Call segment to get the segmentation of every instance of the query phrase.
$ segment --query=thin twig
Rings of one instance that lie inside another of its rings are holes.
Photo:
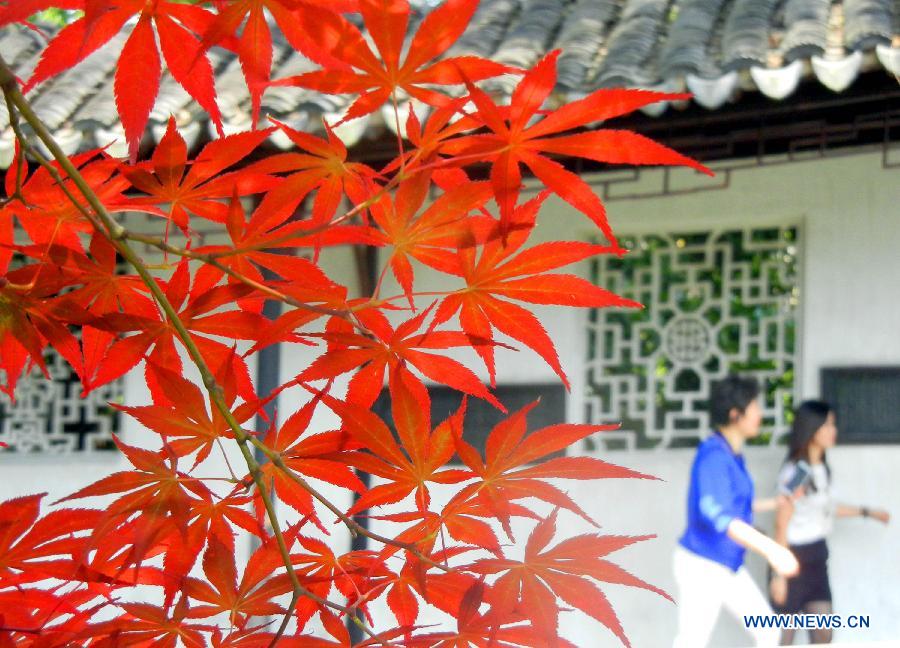
[[[171,245],[161,238],[125,230],[121,236],[125,239],[140,242],[157,248],[163,251],[175,254],[182,257],[199,261],[211,265],[231,277],[275,299],[301,309],[321,314],[346,318],[350,311],[334,309],[307,304],[242,274],[225,265],[217,260],[222,257],[213,253],[201,253]]]
[[[275,247],[282,243],[286,243],[300,236],[304,237],[311,236],[326,231],[330,228],[348,221],[377,202],[400,183],[411,175],[432,168],[432,164],[415,168],[409,172],[406,166],[416,161],[421,155],[421,150],[416,150],[405,165],[401,156],[401,170],[369,197],[340,216],[322,225],[304,232],[294,232],[260,242],[244,246],[240,246],[218,252],[209,253],[212,258],[220,258],[237,255],[246,252],[259,251]]]
[[[413,544],[403,542],[374,533],[345,514],[301,476],[284,463],[280,454],[273,451],[256,437],[250,437],[250,442],[257,448],[278,468],[293,481],[299,485],[327,508],[350,530],[353,535],[362,535],[383,544],[396,547],[409,552],[421,561],[444,571],[450,571],[447,567],[431,559],[422,552]]]
[[[17,199],[27,206],[24,196],[23,190],[25,161],[24,152],[20,149],[16,158],[16,170],[15,189],[11,195],[6,198],[5,202],[10,202]],[[15,133],[18,126],[18,118],[11,101],[5,94],[4,97],[7,108],[9,121]],[[16,141],[19,141],[17,136]]]
[[[237,477],[232,467],[226,451],[220,437],[217,436],[215,440],[221,452],[226,465],[230,475],[234,482],[235,483],[240,483],[241,480]]]

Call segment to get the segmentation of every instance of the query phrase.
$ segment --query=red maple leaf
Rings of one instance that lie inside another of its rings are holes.
[[[477,580],[469,574],[453,570],[447,571],[436,570],[431,563],[427,563],[412,554],[406,553],[407,559],[400,571],[388,580],[386,599],[388,605],[401,627],[406,629],[407,637],[414,630],[420,609],[418,596],[431,605],[454,617],[458,614],[463,597],[468,590]],[[448,565],[451,558],[475,549],[466,546],[447,549],[436,552],[424,552],[425,556],[434,563]]]
[[[81,635],[95,639],[90,644],[107,648],[126,645],[172,647],[183,645],[187,648],[204,648],[207,644],[204,633],[213,630],[214,626],[201,624],[194,624],[187,621],[190,610],[186,597],[182,596],[171,610],[144,603],[121,603],[117,604],[125,613],[117,618],[92,625]]]
[[[325,122],[327,141],[294,129],[272,118],[273,123],[285,133],[301,152],[275,154],[250,166],[247,171],[264,174],[289,173],[280,185],[269,191],[254,214],[251,229],[266,230],[285,221],[310,192],[317,190],[311,211],[311,218],[308,226],[320,227],[333,217],[345,195],[355,204],[363,203],[375,190],[374,179],[377,173],[366,164],[347,161],[347,148]]]
[[[90,221],[84,217],[79,207],[86,208],[87,203],[75,185],[62,171],[58,162],[54,161],[52,165],[64,178],[64,183],[61,187],[45,167],[40,167],[21,183],[20,199],[5,203],[0,211],[5,219],[13,216],[35,244],[49,249],[53,246],[62,246],[77,252],[84,252],[81,235],[93,232],[94,227]],[[123,195],[129,183],[116,172],[118,164],[114,159],[96,159],[100,150],[91,150],[72,157],[71,161],[89,186],[110,212],[127,211],[147,211],[143,206]],[[6,175],[6,190],[8,195],[12,195],[16,186],[16,164],[12,164]],[[64,188],[77,199],[78,205],[74,204],[67,196]]]
[[[314,0],[220,0],[219,12],[203,32],[202,46],[204,50],[214,45],[236,40],[236,50],[251,97],[253,125],[258,122],[261,98],[270,77],[273,52],[271,32],[265,14],[267,10],[291,46],[315,61],[335,61],[327,53],[322,51],[307,23],[302,22],[300,14],[307,12],[316,14],[319,21],[323,21],[332,12],[357,11],[356,0],[337,0],[325,2]]]
[[[269,540],[256,549],[247,561],[242,578],[238,583],[234,552],[214,536],[209,542],[203,557],[203,570],[208,582],[193,578],[186,580],[185,593],[192,599],[203,604],[192,607],[188,614],[188,618],[205,618],[223,613],[227,613],[229,625],[242,629],[251,617],[283,614],[284,607],[271,600],[291,590],[291,585],[285,574],[273,577],[273,573],[282,565],[281,557],[273,541]]]
[[[86,622],[104,603],[95,604],[85,610],[84,606],[91,604],[101,595],[97,590],[62,590],[57,586],[50,590],[44,589],[17,587],[4,591],[0,582],[0,646],[33,646],[37,648],[70,645],[73,637],[86,626]]]
[[[558,608],[556,597],[560,597],[565,603],[584,612],[608,627],[627,646],[631,646],[610,603],[593,581],[613,583],[648,589],[672,601],[665,592],[639,579],[620,567],[604,559],[606,555],[636,542],[654,537],[583,535],[565,539],[552,548],[547,549],[556,531],[557,509],[547,518],[536,525],[526,545],[524,558],[520,561],[503,558],[482,559],[470,566],[470,570],[479,574],[503,574],[492,586],[488,599],[501,618],[516,609],[526,616],[549,645],[557,645]]]
[[[298,542],[308,553],[294,554],[293,558],[304,585],[321,598],[326,600],[333,587],[363,612],[366,613],[366,602],[376,589],[384,585],[392,574],[384,565],[381,559],[373,551],[351,551],[344,554],[338,554],[325,542],[315,538],[299,535]],[[298,601],[295,611],[302,627],[316,612],[328,611],[321,604],[311,599],[307,598]],[[341,630],[328,630],[335,638],[340,638]]]
[[[93,526],[92,546],[111,546],[110,555],[115,555],[123,546],[127,549],[123,566],[140,565],[149,552],[171,533],[186,534],[191,516],[191,507],[196,498],[205,499],[210,495],[207,487],[197,480],[177,470],[175,456],[164,451],[156,452],[130,446],[115,438],[115,443],[136,469],[116,472],[63,498],[59,502],[118,493],[125,493],[106,507],[102,519]],[[133,542],[127,547],[128,535],[112,532],[134,516],[136,528]]]
[[[48,379],[49,375],[43,356],[43,350],[49,344],[65,359],[79,376],[84,376],[83,357],[77,340],[68,328],[68,321],[54,313],[53,298],[66,283],[50,265],[46,272],[44,264],[32,264],[7,273],[0,267],[0,317],[0,367],[6,372],[5,384],[0,384],[0,388],[14,400],[16,384],[26,365],[37,364]]]
[[[344,121],[368,114],[379,108],[400,89],[423,102],[437,106],[447,103],[448,97],[423,86],[431,84],[444,85],[461,84],[466,79],[479,80],[518,70],[495,62],[471,56],[446,59],[428,64],[447,50],[464,31],[477,5],[479,0],[449,0],[428,14],[413,37],[402,65],[400,59],[408,25],[410,9],[408,0],[359,0],[359,7],[368,33],[374,41],[378,54],[374,53],[357,27],[337,14],[302,8],[297,14],[301,24],[320,49],[341,63],[356,70],[342,69],[325,61],[326,69],[279,80],[272,85],[294,85],[332,94],[354,93],[360,95],[347,110]]]
[[[386,368],[392,372],[404,362],[414,367],[431,380],[485,400],[504,411],[503,407],[481,382],[472,371],[456,360],[418,349],[433,350],[472,345],[470,339],[463,332],[430,330],[424,333],[417,333],[429,312],[430,308],[394,328],[380,311],[371,309],[357,311],[356,316],[373,335],[369,336],[356,332],[347,321],[334,318],[329,321],[329,330],[321,334],[308,334],[312,337],[321,337],[328,342],[329,350],[318,358],[296,377],[297,382],[330,379],[362,366],[351,379],[347,399],[366,408],[375,402],[382,387]]]
[[[265,191],[277,184],[276,179],[245,169],[227,172],[225,170],[242,160],[266,139],[273,129],[268,129],[231,135],[209,142],[190,163],[186,143],[175,127],[175,118],[170,118],[166,132],[155,148],[150,160],[136,165],[120,165],[121,173],[134,187],[148,196],[136,199],[134,203],[164,208],[169,220],[179,227],[184,234],[188,234],[190,216],[195,215],[208,220],[221,223],[226,221],[228,208],[221,199],[233,196],[244,196]]]
[[[687,99],[690,95],[661,93],[640,90],[600,89],[580,100],[568,103],[536,122],[530,123],[556,86],[556,60],[561,50],[553,50],[525,74],[513,93],[508,107],[498,106],[486,93],[467,82],[470,98],[477,108],[477,116],[490,132],[467,135],[444,143],[440,152],[459,157],[467,161],[482,160],[491,162],[491,181],[504,225],[509,225],[519,195],[521,183],[520,163],[524,163],[543,184],[586,215],[601,228],[611,245],[616,246],[616,240],[607,222],[603,204],[583,179],[544,154],[551,153],[617,164],[647,164],[686,165],[712,175],[705,166],[647,138],[628,131],[598,130],[554,137],[548,136],[618,116],[657,101]]]
[[[324,305],[341,309],[346,299],[346,289],[330,279],[314,261],[297,254],[275,252],[276,248],[314,247],[317,252],[320,247],[350,243],[378,243],[367,227],[347,226],[324,233],[307,221],[295,221],[270,229],[268,224],[257,218],[258,208],[248,222],[242,205],[237,196],[232,196],[228,209],[226,228],[232,243],[228,245],[209,245],[196,248],[197,254],[208,254],[214,256],[220,265],[237,274],[228,276],[228,284],[237,285],[249,281],[266,286],[298,301],[311,305]],[[259,333],[256,344],[248,354],[277,341],[303,341],[291,333],[322,315],[309,308],[285,312],[286,317]],[[257,296],[236,300],[241,309],[259,314],[263,308],[263,301]],[[221,278],[226,271],[208,264],[203,270],[211,278]]]
[[[243,630],[235,630],[224,636],[218,627],[213,631],[211,645],[215,648],[269,648],[277,638],[278,647],[293,648],[327,648],[344,647],[345,643],[333,641],[307,634],[303,635],[285,636],[278,637],[273,633],[261,632],[256,627]]]
[[[196,453],[194,467],[206,459],[216,443],[223,439],[233,439],[234,435],[221,413],[214,406],[209,413],[206,406],[207,399],[198,386],[177,373],[148,361],[153,365],[150,370],[155,376],[167,404],[132,407],[114,404],[115,408],[125,412],[140,422],[143,426],[160,434],[176,456],[181,457]],[[256,400],[235,406],[236,395],[232,389],[223,390],[225,401],[238,423],[243,423],[255,416],[265,402]],[[225,371],[232,365],[228,364],[222,366],[221,371]],[[221,385],[226,382],[220,379],[217,383]]]
[[[84,509],[59,509],[39,518],[40,501],[46,493],[16,498],[0,503],[0,587],[23,584],[53,578],[67,580],[75,575],[78,565],[72,557],[80,554],[85,543],[85,537],[73,535],[92,529],[102,515],[100,511]]]
[[[256,399],[246,363],[230,346],[206,336],[222,336],[235,340],[254,340],[268,325],[268,321],[259,314],[240,310],[213,311],[252,292],[252,287],[245,284],[216,285],[221,277],[221,272],[209,266],[203,266],[196,272],[192,286],[188,262],[182,258],[164,289],[165,295],[174,308],[179,309],[178,317],[188,329],[194,332],[193,340],[213,372],[218,374],[226,363],[231,365],[237,391],[248,403]],[[113,380],[132,368],[147,354],[146,378],[155,402],[169,403],[165,393],[159,386],[154,367],[165,367],[180,373],[182,362],[175,345],[177,336],[171,322],[158,315],[153,319],[133,316],[108,318],[109,323],[122,332],[136,330],[136,334],[120,339],[110,346],[94,384],[99,385]]]
[[[454,254],[449,251],[485,239],[494,228],[494,221],[489,216],[475,217],[469,216],[470,211],[481,208],[491,197],[491,189],[487,182],[463,182],[442,194],[417,215],[427,197],[431,184],[431,173],[419,172],[406,181],[401,181],[393,200],[386,194],[369,208],[372,218],[382,230],[384,243],[394,247],[389,263],[412,308],[414,272],[410,260],[414,259],[444,272],[457,273],[458,263]]]
[[[522,625],[523,617],[507,611],[507,617],[501,617],[492,609],[484,613],[479,611],[487,589],[484,583],[476,581],[466,590],[454,615],[457,620],[457,628],[455,632],[436,632],[421,635],[412,639],[409,645],[418,648],[427,646],[435,648],[516,648],[520,646],[538,647],[551,646],[558,648],[576,648],[573,644],[555,636],[550,644],[543,636],[536,636],[535,628],[531,625]]]
[[[84,255],[74,255],[71,260],[80,272],[73,290],[65,294],[65,299],[98,316],[121,312],[151,318],[155,312],[154,302],[147,296],[149,289],[137,275],[127,274],[119,274],[117,270],[117,253],[111,242],[102,234],[95,231],[92,235],[89,247],[90,256]]]
[[[451,501],[464,501],[476,496],[491,514],[499,519],[508,536],[512,537],[510,522],[511,512],[509,505],[514,501],[532,497],[572,511],[591,523],[596,524],[568,495],[545,480],[552,478],[573,479],[636,478],[653,478],[647,475],[588,456],[556,457],[536,463],[549,455],[559,452],[595,432],[616,429],[618,425],[594,425],[560,424],[542,428],[527,434],[527,413],[539,403],[535,401],[514,413],[493,428],[487,438],[484,458],[462,438],[462,426],[453,428],[457,455],[477,478],[476,483],[465,486]]]
[[[80,342],[82,361],[82,397],[100,385],[96,381],[108,349],[115,340],[115,331],[105,327],[102,321],[104,316],[122,312],[145,318],[153,318],[157,312],[154,302],[146,295],[148,288],[138,276],[118,273],[115,249],[105,236],[95,230],[92,236],[89,248],[90,256],[68,248],[55,245],[48,247],[39,245],[17,248],[24,255],[37,259],[42,265],[33,266],[34,275],[32,281],[49,287],[49,277],[62,270],[61,282],[44,292],[47,298],[39,301],[62,322],[81,324]],[[63,288],[68,290],[61,294]]]
[[[406,370],[398,368],[392,374],[390,382],[391,404],[394,424],[399,438],[399,443],[385,424],[373,413],[366,408],[325,395],[323,401],[341,417],[344,427],[354,440],[371,452],[367,453],[356,452],[345,456],[344,462],[385,479],[388,483],[376,486],[365,492],[350,509],[351,514],[379,505],[396,502],[415,492],[419,510],[428,510],[430,501],[427,483],[456,483],[466,478],[466,471],[443,468],[454,453],[452,426],[450,418],[439,425],[432,433],[429,429],[431,405],[427,390],[422,383]]]
[[[640,307],[638,303],[622,298],[579,277],[569,274],[547,274],[553,270],[611,250],[607,247],[581,242],[554,242],[542,243],[519,252],[533,229],[537,212],[547,194],[543,192],[531,200],[515,209],[511,218],[512,232],[504,239],[498,235],[491,238],[482,246],[480,256],[474,247],[460,247],[456,255],[445,253],[442,259],[442,270],[466,279],[466,287],[447,296],[436,311],[435,325],[445,322],[458,312],[461,326],[472,340],[492,340],[494,328],[533,349],[550,365],[568,388],[568,380],[560,365],[553,341],[532,312],[509,301],[511,299],[535,304],[589,307],[621,306]],[[481,344],[474,347],[486,364],[492,384],[496,381],[493,344]]]
[[[113,7],[101,2],[78,3],[85,9],[85,15],[62,29],[44,50],[39,63],[24,88],[26,92],[41,82],[74,66],[118,34],[133,16],[138,17],[118,60],[114,82],[115,101],[125,133],[131,160],[136,160],[139,143],[158,92],[161,73],[160,49],[172,76],[209,114],[222,136],[221,114],[217,105],[211,65],[196,34],[204,32],[215,15],[200,6],[165,0],[118,0]],[[15,18],[19,11],[0,15],[0,25]]]
[[[272,427],[262,440],[272,451],[279,454],[284,464],[291,470],[305,477],[310,477],[359,492],[365,491],[365,487],[356,475],[339,456],[346,446],[346,439],[338,432],[326,432],[307,435],[314,412],[319,400],[317,396],[291,416],[279,427]],[[270,461],[260,468],[266,481],[284,503],[319,524],[310,492],[289,477]]]

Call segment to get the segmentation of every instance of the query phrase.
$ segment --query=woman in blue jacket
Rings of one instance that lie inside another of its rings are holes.
[[[713,384],[710,397],[710,421],[716,429],[699,446],[692,466],[687,505],[687,529],[681,537],[674,556],[674,570],[678,593],[678,632],[672,648],[703,648],[707,644],[722,606],[736,617],[743,627],[743,618],[752,615],[771,615],[772,611],[765,597],[743,566],[745,551],[751,549],[766,558],[776,573],[790,576],[797,572],[798,563],[790,551],[752,527],[753,483],[741,453],[746,440],[758,435],[762,416],[758,400],[759,388],[754,380],[731,375]],[[748,628],[757,646],[777,646],[780,634],[778,628]]]

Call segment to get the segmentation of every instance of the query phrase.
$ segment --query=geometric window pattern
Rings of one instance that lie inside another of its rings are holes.
[[[63,359],[52,349],[48,348],[43,356],[51,380],[46,379],[38,366],[34,366],[30,372],[20,377],[16,389],[14,405],[5,393],[0,392],[0,442],[6,443],[8,447],[0,447],[0,453],[54,453],[91,452],[117,450],[112,437],[120,432],[121,416],[108,402],[124,404],[124,379],[120,378],[94,390],[84,398],[81,397],[81,385],[77,376]],[[156,233],[155,222],[150,215],[138,212],[123,214],[125,227],[140,233]],[[155,263],[163,261],[162,255],[148,244],[140,253],[145,259]],[[124,274],[130,267],[122,257],[117,257],[117,274]],[[10,268],[21,266],[25,259],[22,255],[15,253]],[[211,226],[198,228],[194,231],[201,237],[214,231]],[[15,232],[17,243],[27,244],[24,234],[18,227]],[[174,245],[184,245],[176,233]],[[7,379],[0,369],[0,378]]]
[[[711,381],[733,372],[755,377],[760,384],[763,413],[762,434],[750,443],[773,444],[783,440],[790,424],[799,364],[797,332],[799,293],[799,227],[792,225],[776,227],[738,228],[622,237],[623,244],[631,251],[621,259],[611,255],[596,257],[591,268],[594,283],[645,305],[643,310],[605,308],[592,310],[589,316],[586,409],[586,420],[591,423],[622,422],[619,431],[599,433],[585,440],[587,450],[629,448],[663,449],[696,445],[710,430],[707,400]]]
[[[119,431],[120,415],[107,402],[123,403],[123,380],[117,380],[96,389],[82,399],[79,379],[64,360],[54,351],[50,350],[43,356],[51,379],[45,378],[39,367],[35,366],[17,382],[14,405],[5,393],[0,392],[0,441],[7,444],[9,448],[0,448],[0,453],[51,453],[90,452],[115,450],[111,435]]]
[[[0,392],[0,442],[6,443],[8,447],[0,447],[0,453],[49,453],[92,452],[117,450],[112,437],[120,432],[121,414],[108,403],[124,404],[124,379],[120,378],[96,389],[82,399],[79,378],[64,359],[48,346],[43,356],[50,376],[49,381],[36,365],[20,377],[15,390],[16,399],[14,404],[6,393]],[[132,212],[125,215],[125,226],[143,233],[152,223],[150,216],[144,213]],[[116,273],[122,275],[131,267],[121,257],[117,257]],[[26,260],[22,254],[14,253],[10,269],[20,267]],[[28,244],[23,232],[18,227],[14,231],[17,243]],[[154,248],[151,254],[141,253],[147,258],[158,254]],[[0,377],[6,382],[5,372],[0,369]],[[80,337],[79,333],[73,329],[73,335]]]

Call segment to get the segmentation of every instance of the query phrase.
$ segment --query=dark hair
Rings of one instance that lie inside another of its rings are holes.
[[[810,460],[809,449],[810,444],[817,431],[826,423],[829,413],[833,413],[833,409],[827,402],[816,400],[806,400],[795,410],[789,442],[789,447],[787,457],[788,461]],[[831,472],[823,451],[822,460],[830,479]]]
[[[725,379],[712,382],[709,403],[709,412],[711,424],[716,428],[731,423],[730,414],[732,409],[736,409],[739,413],[743,413],[746,408],[759,394],[760,390],[757,381],[752,378],[729,374]]]

